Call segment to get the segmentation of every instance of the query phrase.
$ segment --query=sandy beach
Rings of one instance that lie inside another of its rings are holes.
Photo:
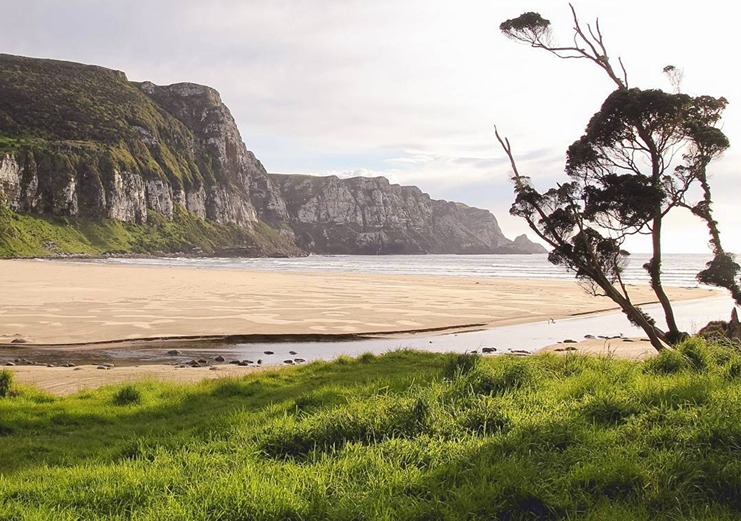
[[[559,318],[615,308],[609,299],[588,296],[576,282],[451,277],[407,276],[325,273],[304,273],[84,264],[65,262],[13,260],[0,262],[2,297],[0,301],[0,343],[69,344],[119,340],[186,336],[344,334],[410,332],[428,329],[501,325]],[[709,290],[697,288],[669,288],[672,300],[695,299],[718,294]],[[634,301],[644,303],[653,300],[647,287],[634,286]]]
[[[303,335],[382,334],[401,335],[427,330],[487,327],[562,318],[616,308],[609,299],[588,296],[576,282],[454,277],[281,272],[87,264],[67,262],[16,260],[0,262],[3,293],[0,302],[0,345],[66,345],[153,338],[236,335]],[[190,381],[251,372],[252,368],[221,366],[216,370],[147,365],[101,371],[90,365],[81,368],[13,367],[19,381],[60,395],[91,387],[137,379],[155,378],[171,381]],[[578,349],[639,359],[651,346],[614,340],[580,343]],[[672,300],[687,300],[719,295],[714,291],[697,288],[669,288]],[[652,301],[648,287],[633,286],[633,301],[644,303]],[[556,350],[567,347],[559,344],[545,349]]]

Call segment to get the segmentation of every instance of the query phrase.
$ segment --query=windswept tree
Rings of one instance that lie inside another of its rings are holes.
[[[511,163],[516,197],[510,213],[523,217],[538,236],[552,247],[550,261],[567,267],[595,293],[607,296],[618,304],[631,322],[643,328],[658,350],[687,336],[678,328],[670,301],[662,285],[662,232],[665,217],[674,209],[685,208],[703,220],[708,227],[714,258],[698,276],[699,281],[729,289],[737,303],[741,303],[741,291],[738,285],[739,265],[722,247],[717,223],[712,216],[712,201],[707,175],[707,166],[729,146],[727,138],[716,126],[727,103],[726,99],[707,96],[692,97],[678,92],[681,75],[675,67],[663,68],[675,85],[675,93],[630,88],[624,63],[618,59],[619,71],[614,68],[608,54],[599,22],[583,25],[570,5],[574,25],[572,44],[561,45],[554,42],[550,22],[537,13],[529,12],[501,24],[500,29],[506,36],[563,58],[588,60],[604,71],[616,87],[589,122],[583,136],[572,144],[567,151],[566,171],[569,181],[543,193],[537,191],[528,177],[519,173],[509,141],[496,134]],[[622,274],[628,253],[622,247],[627,237],[636,234],[651,235],[652,257],[644,266],[649,275],[652,288],[664,311],[667,328],[660,328],[631,301]],[[698,184],[703,195],[700,201],[691,201],[691,190]]]

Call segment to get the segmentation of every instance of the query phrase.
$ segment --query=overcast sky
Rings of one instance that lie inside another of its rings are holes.
[[[0,52],[89,63],[125,71],[131,80],[168,84],[187,81],[216,87],[234,115],[246,143],[270,172],[349,176],[383,175],[400,184],[414,184],[434,196],[492,210],[508,237],[528,231],[523,222],[507,214],[512,198],[508,165],[493,136],[493,124],[511,139],[522,173],[532,176],[538,188],[547,188],[563,177],[564,151],[580,134],[613,86],[598,68],[580,60],[563,61],[503,38],[498,24],[525,11],[537,11],[553,22],[556,36],[570,37],[570,13],[567,2],[474,0],[274,0],[234,1],[156,0],[144,1],[44,0],[0,0],[3,23],[0,32]],[[576,9],[585,22],[599,16],[611,56],[624,58],[632,87],[672,89],[660,70],[670,63],[684,69],[683,92],[727,97],[730,102],[722,125],[733,146],[712,168],[716,212],[727,248],[741,253],[738,201],[741,197],[741,83],[737,67],[736,19],[728,14],[728,2],[709,0],[701,2],[576,0]],[[686,214],[666,227],[667,249],[674,252],[707,251],[705,229]],[[632,242],[633,251],[648,251],[648,242]]]

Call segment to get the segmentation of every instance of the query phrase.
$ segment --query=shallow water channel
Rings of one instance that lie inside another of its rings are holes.
[[[504,354],[515,352],[521,354],[530,353],[541,347],[568,339],[581,340],[587,335],[608,337],[617,336],[642,336],[642,331],[630,325],[625,317],[617,311],[612,311],[557,320],[496,327],[474,331],[443,334],[422,334],[398,338],[368,338],[346,341],[278,342],[238,343],[188,341],[184,342],[170,341],[166,343],[146,342],[134,342],[119,346],[108,344],[97,346],[42,347],[24,346],[0,348],[0,366],[9,362],[62,365],[71,363],[76,365],[111,363],[116,365],[171,364],[176,365],[202,359],[212,364],[217,356],[224,357],[226,363],[233,361],[250,361],[254,364],[277,365],[298,359],[302,361],[330,360],[341,355],[357,356],[367,352],[378,354],[398,349],[412,349],[435,352],[480,352],[483,347],[496,349],[495,353]],[[733,304],[729,296],[675,303],[674,308],[680,328],[694,333],[710,320],[728,320]],[[660,306],[652,305],[643,309],[660,320]],[[167,353],[173,350],[180,351],[176,356]]]

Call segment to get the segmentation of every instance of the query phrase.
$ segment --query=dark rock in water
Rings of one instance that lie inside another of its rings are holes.
[[[482,353],[492,353],[497,351],[497,349],[492,347],[484,347],[481,349]]]
[[[471,354],[476,354],[479,352],[476,350],[472,350],[468,352]]]
[[[272,355],[275,353],[272,351],[264,351],[264,354],[267,355]]]
[[[14,344],[25,344],[29,342],[26,339],[22,338],[15,338],[9,343]]]
[[[232,360],[228,362],[230,363],[228,364],[232,364],[237,365],[241,363],[239,360]]]
[[[220,356],[217,356],[213,359],[217,362],[225,362],[225,358],[223,356],[219,355]]]
[[[306,361],[305,359],[301,358],[296,358],[295,357],[294,362],[299,364],[301,363],[305,363]]]
[[[578,343],[575,340],[571,339],[564,339],[562,343],[567,344],[571,344]]]
[[[238,364],[236,365],[244,367],[245,366],[249,366],[250,364],[246,361],[241,361],[243,362],[238,362]]]
[[[588,334],[583,337],[586,339],[595,339],[595,336],[590,334]]]
[[[624,337],[623,342],[631,343],[629,342],[634,342],[634,340],[629,338],[625,338]]]
[[[513,354],[524,355],[530,355],[531,353],[529,351],[517,349],[516,350],[512,350],[509,352]]]
[[[603,339],[609,339],[612,337],[601,335],[599,335],[598,338]]]
[[[169,355],[174,356],[181,355],[181,352],[178,350],[171,350],[166,353]]]
[[[295,362],[291,359],[286,359],[288,360],[284,360],[284,364],[291,365],[295,364],[293,363]]]
[[[257,362],[257,364],[262,364],[262,360],[260,359],[258,359]]]
[[[196,361],[201,365],[206,365],[208,364],[208,360],[202,358]]]
[[[298,353],[292,350],[288,352],[290,353],[288,354],[292,355],[296,355]]]

